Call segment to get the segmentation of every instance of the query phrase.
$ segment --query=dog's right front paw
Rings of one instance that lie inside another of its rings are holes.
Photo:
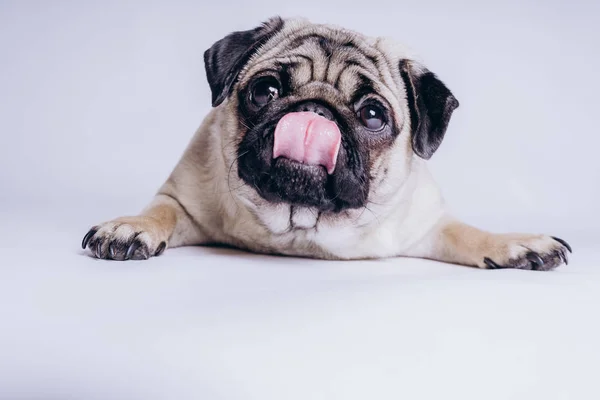
[[[152,256],[158,256],[167,248],[167,241],[160,239],[156,228],[152,225],[156,223],[148,217],[132,217],[112,221],[101,224],[90,229],[83,239],[82,244],[83,249],[88,248],[95,257],[100,259],[121,260],[145,260]]]

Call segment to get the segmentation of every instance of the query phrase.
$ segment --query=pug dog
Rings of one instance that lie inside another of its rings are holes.
[[[91,227],[81,245],[99,259],[139,260],[162,254],[167,248],[192,245],[226,245],[259,253],[338,260],[408,257],[422,258],[488,269],[511,268],[549,271],[567,262],[568,242],[552,236],[528,234],[499,234],[478,229],[453,218],[425,164],[439,147],[458,102],[446,85],[404,47],[387,38],[372,38],[340,27],[313,23],[303,18],[285,19],[275,16],[254,29],[230,33],[204,52],[206,75],[212,94],[212,107],[169,177],[140,215],[119,218]]]

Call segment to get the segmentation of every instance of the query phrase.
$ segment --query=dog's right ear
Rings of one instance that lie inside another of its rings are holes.
[[[207,78],[212,94],[212,106],[215,107],[219,105],[228,97],[241,69],[244,67],[250,58],[258,49],[263,44],[275,34],[282,29],[284,22],[281,17],[273,17],[258,27],[251,30],[234,32],[213,44],[204,54],[204,59]]]

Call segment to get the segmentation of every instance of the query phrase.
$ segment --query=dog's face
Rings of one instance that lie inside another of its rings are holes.
[[[255,190],[266,203],[283,203],[312,208],[322,212],[337,212],[365,207],[376,192],[395,190],[402,183],[401,175],[406,174],[413,154],[428,160],[440,144],[451,115],[458,103],[451,93],[437,77],[401,52],[389,47],[383,39],[372,39],[350,31],[328,26],[312,24],[304,20],[284,20],[274,18],[254,30],[233,33],[213,45],[205,54],[206,69],[215,107],[227,100],[223,107],[236,124],[233,139],[237,146],[233,162],[237,161],[238,177]]]

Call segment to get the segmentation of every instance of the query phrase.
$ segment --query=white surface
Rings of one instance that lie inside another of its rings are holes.
[[[0,355],[0,399],[144,399],[496,399],[598,399],[600,272],[599,234],[600,171],[597,126],[599,80],[599,2],[456,2],[401,2],[353,5],[341,0],[218,2],[189,1],[69,2],[3,1],[0,5]],[[234,29],[246,29],[276,13],[343,25],[369,34],[393,36],[412,45],[462,102],[452,121],[446,140],[430,164],[452,207],[469,222],[486,229],[548,233],[567,239],[575,249],[570,265],[551,273],[516,271],[483,271],[419,260],[340,263],[257,256],[228,250],[192,248],[173,250],[145,263],[93,261],[77,248],[82,236],[92,224],[141,209],[171,170],[210,105],[201,54],[210,44]]]
[[[67,212],[1,214],[2,274],[0,281],[0,400],[31,399],[162,399],[441,399],[597,399],[600,395],[597,372],[600,358],[600,325],[597,318],[600,301],[600,259],[584,240],[571,240],[576,252],[568,266],[549,273],[524,271],[485,271],[421,260],[401,259],[366,262],[324,262],[252,255],[225,249],[195,248],[175,249],[147,262],[101,262],[82,254],[77,247],[88,213],[74,207]]]

